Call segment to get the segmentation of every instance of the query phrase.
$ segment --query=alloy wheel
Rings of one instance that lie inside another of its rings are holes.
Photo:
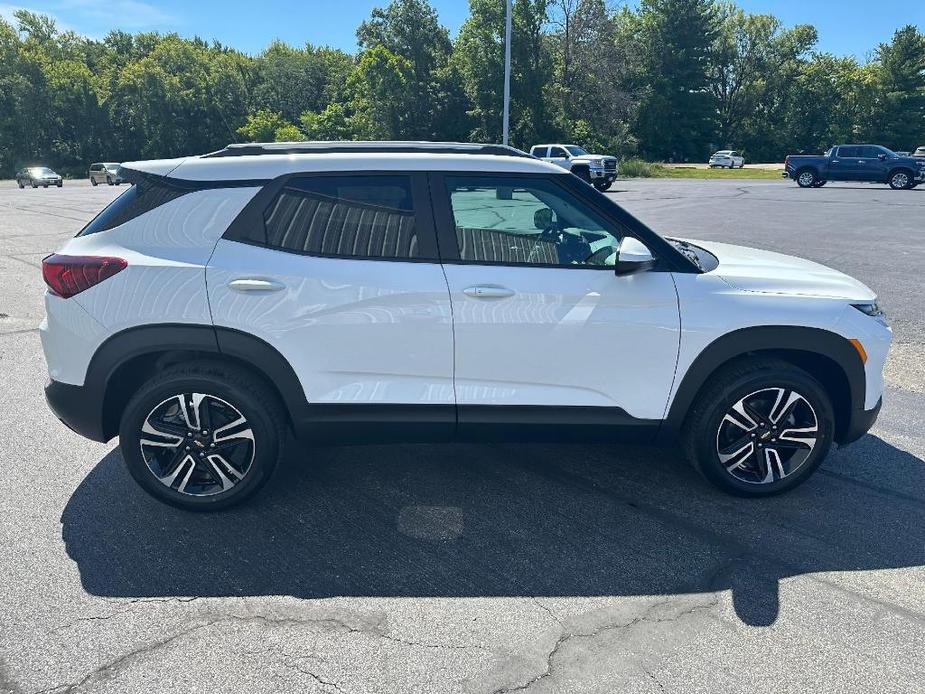
[[[716,452],[721,464],[732,477],[749,484],[770,484],[793,474],[807,462],[819,439],[819,422],[814,409],[807,399],[795,390],[779,387],[758,390],[740,399],[730,408],[721,421],[716,435]]]
[[[810,172],[804,172],[799,175],[798,182],[801,185],[805,187],[810,186],[815,182],[815,176]]]
[[[894,188],[907,188],[909,181],[908,176],[904,173],[901,172],[894,175],[891,182]]]
[[[229,491],[245,478],[254,460],[255,452],[255,438],[250,424],[238,409],[226,401],[213,395],[198,393],[183,393],[174,395],[158,404],[147,416],[142,427],[140,446],[143,459],[149,470],[163,485],[180,493],[192,496],[208,496]]]

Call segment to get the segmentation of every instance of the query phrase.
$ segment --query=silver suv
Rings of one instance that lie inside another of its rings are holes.
[[[535,157],[557,165],[573,173],[602,192],[610,188],[618,173],[617,158],[612,156],[589,154],[585,149],[577,145],[561,144],[545,144],[532,146],[530,154]]]
[[[121,165],[117,163],[108,162],[110,163],[92,163],[89,169],[89,178],[92,185],[95,186],[101,183],[105,183],[108,185],[119,185],[125,181],[121,175]]]

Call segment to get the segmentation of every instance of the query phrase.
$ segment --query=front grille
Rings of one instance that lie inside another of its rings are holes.
[[[616,171],[617,164],[616,160],[610,160],[604,159],[604,167],[605,171],[609,171],[611,172]]]

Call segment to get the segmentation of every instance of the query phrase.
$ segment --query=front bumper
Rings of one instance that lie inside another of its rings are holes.
[[[836,439],[840,445],[846,445],[857,440],[867,433],[874,425],[877,419],[882,406],[882,396],[871,410],[857,410],[853,412],[847,427]]]
[[[593,168],[589,170],[592,180],[604,180],[611,182],[616,179],[617,174],[617,170],[610,170]]]
[[[89,439],[100,442],[104,442],[108,440],[103,431],[102,399],[91,392],[87,387],[67,384],[51,380],[45,387],[45,395],[47,403],[52,411],[64,425],[76,433]]]

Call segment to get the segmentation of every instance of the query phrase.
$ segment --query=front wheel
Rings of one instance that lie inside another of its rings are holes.
[[[699,396],[685,423],[684,440],[688,456],[693,464],[710,482],[727,492],[742,496],[768,496],[789,490],[804,482],[822,462],[829,450],[834,435],[834,415],[830,399],[821,384],[803,370],[777,359],[751,359],[728,367],[712,378],[710,386]]]
[[[590,185],[592,182],[590,171],[587,166],[579,166],[572,170],[572,173],[582,180]]]
[[[799,186],[803,188],[809,188],[814,187],[818,180],[816,174],[811,170],[803,170],[797,174],[796,180]]]
[[[23,189],[25,188],[25,184],[20,180],[17,181],[17,182],[19,189]]]
[[[611,188],[612,182],[608,181],[596,181],[593,185],[597,190],[601,192],[605,192]]]
[[[826,185],[827,181],[819,181],[815,183],[813,187],[818,188],[820,188]]]
[[[188,510],[215,510],[229,507],[244,501],[264,485],[277,465],[285,435],[285,414],[277,397],[262,381],[243,369],[221,363],[195,362],[169,368],[145,383],[131,399],[124,412],[120,427],[120,447],[129,472],[142,488],[160,501]]]
[[[889,181],[890,187],[895,190],[904,189],[908,189],[913,180],[906,171],[898,171],[891,174]]]
[[[113,184],[113,179],[112,181],[111,177],[107,176],[106,179],[107,185],[112,186]]]
[[[98,183],[95,178],[91,178],[90,181],[92,186],[95,187],[99,184]]]

